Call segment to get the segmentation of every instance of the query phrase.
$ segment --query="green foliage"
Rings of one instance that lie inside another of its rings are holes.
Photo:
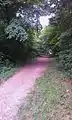
[[[28,35],[27,34],[23,26],[21,24],[20,26],[19,20],[15,19],[13,20],[12,20],[5,30],[6,36],[7,34],[7,39],[15,39],[20,41],[24,41],[27,40]]]
[[[37,5],[41,4],[42,0],[0,0],[0,59],[1,57],[0,64],[0,76],[1,78],[5,78],[7,76],[11,75],[12,72],[13,74],[12,70],[14,70],[14,66],[11,65],[16,64],[18,64],[26,61],[28,58],[35,57],[36,52],[33,46],[34,44],[34,29],[39,26],[37,26],[39,22],[38,20],[34,15],[38,13],[35,13],[35,8],[37,11],[37,8],[32,5]],[[35,22],[37,21],[38,23]],[[18,17],[17,15],[18,13]]]
[[[59,41],[58,37],[60,36],[60,32],[58,28],[53,26],[49,26],[45,27],[45,28],[42,32],[41,36],[40,37],[41,40],[44,40],[45,47],[47,50],[47,52],[50,48],[52,50],[54,55],[56,55],[59,51]]]
[[[0,59],[0,80],[2,83],[5,79],[6,80],[14,74],[19,66],[18,65],[14,65],[14,63],[9,61],[7,58],[5,61],[2,61],[2,59]],[[2,82],[2,80],[3,80],[3,81]]]
[[[38,50],[40,56],[41,54],[44,55],[48,55],[49,49],[48,45],[46,40],[41,39],[38,44],[39,44],[39,47]]]
[[[50,0],[49,3],[50,5],[49,4],[50,8],[50,13],[54,13],[54,15],[51,19],[50,17],[50,27],[48,27],[48,31],[46,27],[44,34],[47,36],[48,36],[48,46],[51,47],[52,51],[53,49],[54,54],[57,54],[59,58],[60,66],[61,64],[64,70],[65,68],[65,72],[66,71],[68,76],[71,78],[72,78],[72,1],[70,0]],[[50,6],[53,5],[54,4],[54,7]],[[50,28],[51,27],[53,28]]]
[[[41,0],[0,0],[0,5],[5,6],[5,5],[9,5],[18,3],[22,2],[23,4],[24,2],[33,4],[36,3],[41,3],[43,1]]]
[[[72,29],[67,30],[66,32],[62,33],[62,34],[59,39],[60,39],[60,51],[59,56],[60,62],[65,70],[66,70],[68,76],[72,78]]]
[[[36,23],[34,22],[34,18],[35,20],[36,22],[36,17],[35,19],[34,16],[35,12],[34,12],[36,8],[33,8],[33,4],[39,4],[40,0],[32,1],[34,0],[26,0],[28,1],[22,0],[0,0],[0,4],[1,4],[0,8],[1,12],[0,17],[0,41],[1,39],[0,44],[0,52],[2,52],[4,56],[4,59],[8,59],[14,61],[23,60],[24,62],[24,58],[26,60],[30,55],[33,50],[33,45],[34,37],[33,39],[34,35],[33,30],[34,30],[33,28],[35,27]],[[19,14],[19,16],[16,15]]]

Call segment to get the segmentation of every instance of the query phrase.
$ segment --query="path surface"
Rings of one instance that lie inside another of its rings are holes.
[[[48,58],[42,57],[40,58],[39,58],[35,61],[32,63],[25,66],[21,70],[6,82],[0,87],[0,120],[18,120],[17,116],[16,115],[20,106],[22,103],[23,101],[24,103],[24,99],[27,95],[31,88],[33,88],[33,87],[35,83],[36,78],[40,77],[42,75],[46,68],[48,62]]]

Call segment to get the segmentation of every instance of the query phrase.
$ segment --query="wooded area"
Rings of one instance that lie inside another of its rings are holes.
[[[66,72],[68,77],[69,76],[71,79],[72,77],[72,1],[70,0],[51,0],[50,2],[49,0],[50,8],[49,12],[55,15],[51,18],[50,17],[50,22],[49,26],[48,26],[44,29],[42,39],[47,38],[48,38],[48,43],[47,41],[48,46],[48,48],[49,46],[51,50],[52,49],[54,55],[57,56],[60,66],[62,66],[62,67]]]
[[[52,50],[53,54],[53,56],[55,56],[58,58],[59,62],[66,72],[69,77],[72,77],[72,0],[29,0],[0,0],[0,67],[0,71],[4,70],[5,67],[3,66],[10,66],[12,67],[17,64],[27,61],[27,59],[35,57],[42,54],[48,55],[50,49]],[[40,30],[42,29],[41,23],[40,25],[39,17],[42,16],[48,15],[52,15],[52,14],[54,15],[51,17],[49,22],[49,26],[46,26],[44,30]]]

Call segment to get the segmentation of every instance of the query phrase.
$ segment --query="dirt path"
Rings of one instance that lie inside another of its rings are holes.
[[[47,58],[41,57],[43,58],[38,58],[34,63],[27,65],[23,68],[16,74],[5,83],[0,87],[0,120],[18,120],[17,116],[16,115],[20,106],[22,103],[23,101],[24,103],[24,99],[27,95],[31,88],[33,88],[33,86],[35,83],[36,78],[40,77],[42,75],[46,68],[46,66],[48,62],[48,58]]]
[[[59,65],[54,58],[50,58],[48,59],[49,63],[48,61],[48,66],[46,71],[42,77],[37,80],[35,86],[34,85],[34,90],[30,92],[26,100],[28,101],[24,101],[24,102],[21,107],[19,113],[18,113],[20,120],[72,120],[72,80],[69,80],[66,75],[64,71],[62,71],[61,67],[59,70]]]

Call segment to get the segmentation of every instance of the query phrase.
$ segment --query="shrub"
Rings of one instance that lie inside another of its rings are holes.
[[[67,74],[71,79],[72,77],[72,29],[67,30],[66,32],[62,33],[62,34],[59,39],[60,39],[60,49],[59,58],[60,62],[62,65]]]

